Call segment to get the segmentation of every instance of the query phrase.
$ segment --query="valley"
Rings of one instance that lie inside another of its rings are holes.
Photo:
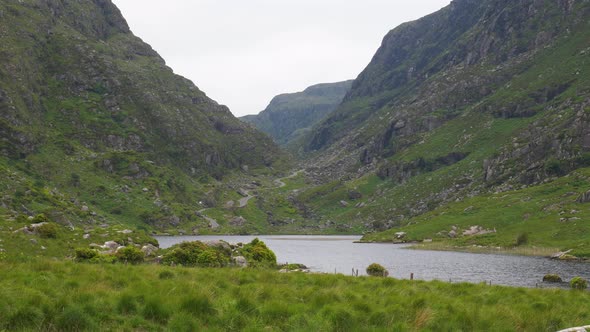
[[[260,114],[235,117],[227,107],[212,99],[193,82],[175,73],[152,47],[136,36],[111,0],[7,0],[0,3],[0,279],[0,330],[30,331],[144,330],[277,330],[522,331],[555,330],[589,323],[586,263],[590,256],[590,1],[454,0],[438,11],[388,31],[371,60],[354,80],[314,84],[298,92],[285,91],[272,99]],[[368,270],[375,263],[378,274]]]

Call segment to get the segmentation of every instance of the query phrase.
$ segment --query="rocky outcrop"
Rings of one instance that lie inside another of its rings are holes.
[[[491,0],[477,1],[454,1],[447,7],[422,19],[401,25],[387,34],[373,59],[356,80],[340,106],[317,126],[306,138],[304,148],[310,156],[306,163],[308,174],[319,184],[340,180],[346,185],[357,186],[358,179],[375,172],[382,180],[394,182],[388,192],[370,195],[376,198],[391,195],[393,203],[386,210],[357,215],[366,225],[377,219],[393,225],[447,203],[490,192],[504,191],[539,184],[582,167],[590,167],[590,116],[589,83],[580,75],[589,70],[590,47],[579,41],[588,39],[590,30],[586,18],[590,13],[590,5],[587,1],[559,2]]]
[[[587,191],[587,192],[581,195],[577,200],[578,203],[589,203],[590,201],[590,191]]]

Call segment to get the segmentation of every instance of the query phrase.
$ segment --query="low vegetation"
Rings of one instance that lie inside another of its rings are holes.
[[[381,265],[376,263],[373,263],[366,268],[366,272],[369,276],[386,277],[390,274],[389,273],[387,269]]]
[[[543,277],[543,282],[555,283],[559,283],[562,282],[562,278],[558,275],[554,274],[548,274]]]
[[[350,277],[341,275],[285,274],[270,270],[227,268],[191,268],[154,265],[90,264],[33,259],[26,263],[0,262],[0,282],[4,285],[0,289],[0,330],[42,330],[46,331],[89,330],[163,330],[186,331],[196,330],[215,331],[261,330],[336,331],[370,330],[406,331],[429,330],[452,331],[551,331],[586,324],[590,318],[590,293],[567,290],[514,288],[471,284],[451,284],[439,282],[405,281],[390,278]]]
[[[589,203],[579,201],[586,192],[590,183],[590,168],[584,168],[562,177],[538,186],[477,196],[442,206],[432,211],[410,219],[406,226],[392,229],[384,232],[368,234],[363,239],[367,241],[397,242],[395,234],[401,231],[406,233],[405,241],[418,242],[431,238],[433,243],[425,243],[423,249],[446,249],[457,250],[463,248],[477,249],[483,247],[489,250],[509,248],[516,253],[528,253],[542,255],[548,255],[557,251],[568,251],[572,259],[590,257],[590,242],[587,235],[590,230],[590,224],[583,221],[590,218],[590,211],[587,207]],[[474,234],[469,232],[474,225],[479,227]],[[552,248],[548,252],[541,248]]]
[[[570,288],[583,290],[588,288],[588,281],[580,277],[575,277],[570,281],[570,286],[572,287]]]

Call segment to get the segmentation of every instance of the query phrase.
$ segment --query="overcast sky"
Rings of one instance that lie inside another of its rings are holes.
[[[210,97],[222,104],[228,105],[236,116],[255,114],[263,110],[274,96],[283,93],[300,91],[313,84],[342,81],[355,78],[369,62],[387,32],[401,23],[417,19],[448,5],[449,0],[249,0],[112,0],[121,10],[134,33],[152,46],[175,72],[190,79]]]

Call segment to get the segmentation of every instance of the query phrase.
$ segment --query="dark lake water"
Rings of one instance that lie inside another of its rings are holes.
[[[365,244],[355,243],[361,236],[177,236],[173,237],[156,237],[163,249],[184,241],[196,241],[223,240],[231,243],[248,242],[257,237],[266,243],[275,253],[279,263],[298,263],[305,264],[314,272],[351,274],[353,268],[359,270],[359,275],[364,275],[366,267],[373,262],[381,264],[389,270],[390,276],[401,279],[409,279],[411,273],[414,273],[414,279],[480,283],[484,281],[502,285],[531,287],[542,286],[542,279],[545,274],[552,273],[558,274],[566,281],[577,275],[590,280],[590,264],[586,263],[551,260],[546,258],[495,254],[478,254],[453,252],[411,250],[405,249],[406,245],[392,244]]]

